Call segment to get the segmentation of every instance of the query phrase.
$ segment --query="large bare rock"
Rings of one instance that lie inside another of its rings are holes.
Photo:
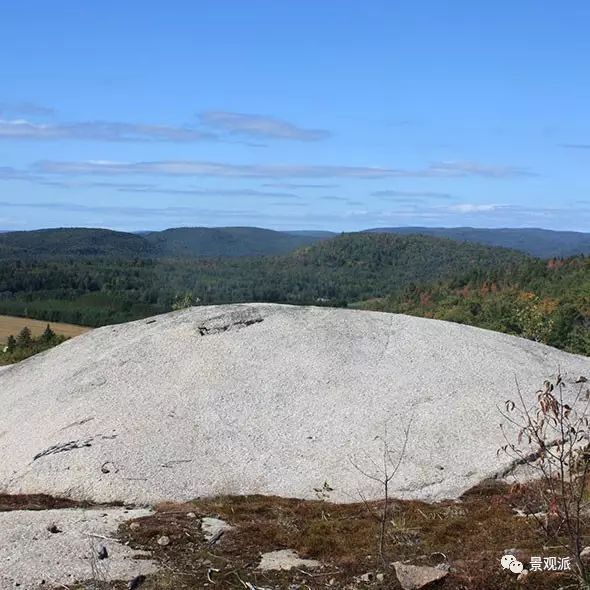
[[[436,567],[411,565],[395,561],[394,566],[397,578],[403,590],[420,590],[430,586],[448,575],[448,570]]]
[[[382,455],[377,437],[386,431],[392,450],[401,447],[404,427],[412,421],[405,459],[389,493],[408,498],[435,499],[453,497],[507,466],[507,459],[496,452],[503,443],[498,406],[516,395],[515,380],[530,401],[545,378],[561,369],[568,382],[590,373],[590,360],[519,338],[457,324],[393,314],[336,309],[262,304],[249,304],[192,308],[136,322],[97,329],[0,372],[0,492],[45,493],[87,500],[150,503],[161,500],[184,500],[199,496],[258,493],[315,498],[319,490],[331,500],[351,501],[382,496],[382,490],[351,464],[369,472]]]
[[[37,511],[22,511],[0,512],[0,590],[7,590],[17,587],[23,590],[37,590],[45,586],[53,588],[64,587],[75,582],[94,579],[96,583],[132,578],[140,574],[152,573],[156,567],[150,559],[137,559],[147,557],[147,553],[131,549],[114,539],[120,524],[131,519],[146,516],[151,512],[143,509],[129,510],[122,508],[101,508],[88,510],[76,509],[64,509]]]
[[[262,554],[260,563],[257,568],[265,571],[280,570],[289,570],[295,568],[308,568],[313,569],[321,566],[321,563],[315,560],[309,559],[303,559],[294,551],[290,549],[283,550],[278,550]]]

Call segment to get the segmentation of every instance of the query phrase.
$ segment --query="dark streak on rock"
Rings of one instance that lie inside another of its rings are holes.
[[[79,441],[69,441],[65,443],[54,445],[43,451],[34,456],[33,461],[45,456],[56,454],[86,447],[90,447],[93,445],[91,443],[93,438],[85,440]]]
[[[95,419],[92,417],[88,417],[72,423],[66,426],[59,430],[61,431],[77,426],[79,426],[91,421]]]
[[[263,318],[258,317],[256,318],[240,320],[220,325],[213,325],[209,327],[205,325],[198,326],[199,335],[204,336],[215,334],[222,333],[229,330],[233,328],[238,328],[238,329],[250,326],[264,321]]]

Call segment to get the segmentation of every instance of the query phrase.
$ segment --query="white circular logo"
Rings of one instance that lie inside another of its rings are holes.
[[[501,565],[503,569],[508,569],[512,572],[516,574],[520,574],[524,569],[522,562],[518,561],[515,556],[510,554],[507,554],[501,557]]]
[[[501,564],[504,570],[505,569],[509,569],[511,564],[511,563],[516,561],[516,559],[513,555],[507,554],[501,557]]]
[[[524,567],[522,563],[522,562],[515,560],[511,562],[509,567],[510,571],[516,574],[520,574],[523,571]]]

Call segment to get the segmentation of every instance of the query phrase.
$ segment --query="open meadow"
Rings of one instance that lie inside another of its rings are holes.
[[[5,343],[11,334],[15,336],[26,326],[31,330],[33,337],[37,337],[41,335],[45,329],[48,323],[56,334],[68,337],[74,337],[90,330],[88,327],[70,324],[54,322],[49,322],[19,317],[0,315],[0,343]]]

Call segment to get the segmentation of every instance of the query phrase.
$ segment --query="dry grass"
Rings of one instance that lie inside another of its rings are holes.
[[[295,588],[308,590],[358,588],[398,589],[399,585],[392,567],[384,566],[378,553],[379,521],[374,514],[380,507],[380,503],[338,505],[325,502],[258,496],[243,497],[223,497],[186,503],[159,505],[154,515],[139,520],[140,528],[134,531],[124,524],[120,533],[132,546],[152,551],[162,568],[160,573],[146,581],[144,589],[169,588],[197,589],[209,586],[218,589],[243,589],[246,581],[260,588]],[[517,582],[514,575],[501,569],[499,562],[504,550],[515,547],[524,555],[565,555],[558,549],[545,550],[532,519],[515,516],[514,508],[522,507],[528,499],[523,489],[484,486],[464,496],[461,501],[430,504],[414,501],[395,501],[387,532],[386,554],[389,562],[406,559],[417,564],[437,564],[443,552],[451,566],[451,574],[436,587],[447,590],[502,590],[511,588],[543,590],[555,589],[568,583],[567,576],[559,573],[532,573],[522,582]],[[287,548],[294,549],[303,557],[318,559],[326,565],[322,570],[263,573],[256,570],[262,552]],[[201,535],[198,518],[186,517],[190,511],[198,516],[218,516],[235,526],[234,532],[226,533],[217,545],[208,548]],[[384,581],[360,582],[358,577],[367,572],[384,573]],[[158,537],[165,534],[173,540],[169,546],[161,547],[157,544]],[[209,567],[221,570],[213,574],[215,585],[206,580]]]
[[[69,508],[83,508],[91,505],[86,502],[80,502],[65,498],[60,498],[49,496],[45,494],[26,494],[18,495],[0,494],[0,512],[4,512],[18,510],[43,510]]]
[[[12,335],[16,336],[26,325],[31,331],[33,336],[37,337],[41,335],[45,329],[48,323],[56,334],[68,337],[73,337],[91,330],[91,328],[77,325],[61,323],[57,323],[35,320],[27,318],[0,315],[0,344],[7,341],[8,336]]]
[[[439,564],[443,553],[451,568],[450,575],[431,590],[556,590],[572,583],[572,579],[559,572],[532,573],[519,583],[513,573],[502,570],[498,561],[506,549],[516,548],[525,564],[530,556],[563,556],[565,552],[555,547],[561,539],[554,539],[549,548],[539,535],[533,519],[517,516],[514,509],[526,507],[536,495],[534,485],[510,487],[495,484],[478,486],[458,500],[430,504],[416,501],[394,501],[387,529],[386,565],[378,553],[380,503],[338,504],[263,496],[228,496],[182,503],[167,503],[156,506],[154,514],[135,521],[121,525],[118,536],[132,547],[149,551],[159,566],[158,573],[149,577],[139,586],[143,590],[194,590],[206,588],[218,590],[243,590],[247,588],[283,590],[349,590],[358,589],[399,590],[400,586],[390,563],[397,560],[426,565]],[[256,569],[262,552],[291,548],[301,556],[320,560],[324,565],[318,570],[295,570],[280,572],[262,572]],[[0,496],[0,510],[25,509],[43,509],[82,506],[74,502],[42,496]],[[220,517],[235,527],[212,546],[206,542],[200,528],[200,518],[206,516]],[[368,572],[385,574],[383,581],[361,582],[360,576]],[[100,584],[101,590],[126,589],[128,581]],[[68,586],[69,590],[88,589],[87,581]],[[163,534],[172,540],[166,547],[156,543]],[[590,545],[590,528],[584,540]]]

